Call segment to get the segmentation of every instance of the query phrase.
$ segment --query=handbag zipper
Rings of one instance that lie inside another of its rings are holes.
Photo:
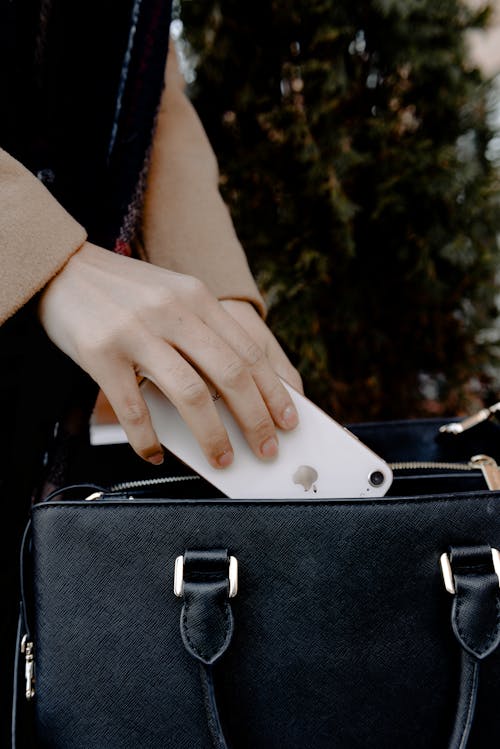
[[[434,470],[481,471],[489,490],[500,490],[500,467],[492,457],[483,454],[474,456],[467,462],[410,461],[394,462],[388,464],[392,471],[423,470]],[[109,493],[113,493],[177,482],[193,480],[201,480],[199,475],[185,475],[117,483],[111,486],[105,491],[96,491],[85,498],[86,501],[94,501],[102,498]]]
[[[401,462],[394,462],[388,464],[392,471],[405,470],[432,470],[436,469],[445,470],[451,470],[468,471],[479,470],[479,467],[474,465],[470,462],[466,463],[448,462],[424,461],[403,461]]]
[[[27,700],[29,701],[35,696],[35,678],[34,669],[35,665],[34,658],[34,643],[27,637],[29,636],[25,634],[22,639],[21,644],[21,652],[25,658],[25,695]]]
[[[85,498],[85,501],[94,501],[102,498],[109,493],[119,493],[133,489],[138,489],[166,484],[192,480],[201,480],[201,477],[197,475],[183,475],[179,476],[162,477],[146,480],[138,480],[118,483],[110,486],[104,491],[98,491],[94,492]]]
[[[468,471],[481,470],[489,490],[500,490],[500,468],[495,460],[491,457],[483,454],[479,454],[471,457],[470,461],[466,463],[438,462],[397,462],[389,464],[391,470],[431,470],[435,469],[448,470]]]
[[[156,478],[147,480],[140,480],[118,483],[109,487],[108,491],[117,492],[137,488],[143,488],[143,487],[160,485],[168,483],[172,483],[191,480],[199,480],[202,478],[197,475],[184,475],[180,476],[172,476],[160,478]]]

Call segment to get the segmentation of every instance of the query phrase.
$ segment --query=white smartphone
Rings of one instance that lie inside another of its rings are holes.
[[[213,396],[217,410],[225,426],[234,451],[234,461],[228,468],[216,469],[211,466],[195,438],[173,405],[151,381],[145,379],[140,388],[151,414],[153,425],[161,442],[165,447],[230,498],[336,498],[379,497],[385,495],[392,482],[392,472],[387,464],[348,430],[337,423],[314,404],[283,381],[298,411],[299,425],[289,433],[278,429],[279,453],[273,461],[263,461],[255,456],[222,398]]]

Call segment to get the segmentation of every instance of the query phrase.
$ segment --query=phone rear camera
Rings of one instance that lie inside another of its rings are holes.
[[[369,482],[372,486],[377,487],[381,486],[384,482],[385,478],[384,474],[380,471],[373,471],[369,476]]]

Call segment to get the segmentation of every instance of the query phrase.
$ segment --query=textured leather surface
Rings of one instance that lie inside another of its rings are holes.
[[[180,620],[180,632],[187,651],[197,660],[206,665],[211,665],[222,656],[231,641],[234,625],[233,617],[228,597],[228,580],[229,560],[227,550],[218,550],[187,550],[184,554],[184,566],[183,603]]]
[[[453,630],[462,647],[477,659],[482,660],[495,651],[500,642],[500,596],[499,581],[494,569],[490,546],[484,546],[453,548],[449,551],[456,593],[453,600],[452,617]]]
[[[467,746],[474,719],[480,673],[480,663],[494,652],[500,643],[499,590],[499,581],[494,569],[491,546],[485,544],[480,546],[450,547],[449,558],[455,589],[451,617],[452,629],[462,649],[461,658],[461,673],[456,718],[448,749],[463,749]]]
[[[448,749],[466,749],[474,719],[478,687],[480,661],[495,651],[499,643],[499,581],[494,569],[491,546],[479,546],[452,548],[449,555],[453,566],[455,591],[452,612],[453,631],[462,648],[460,682],[455,721]],[[202,663],[201,676],[208,722],[213,745],[218,749],[228,749],[221,724],[210,664],[224,652],[227,646],[222,637],[224,626],[219,611],[222,603],[227,602],[228,592],[227,577],[228,561],[227,550],[198,550],[184,553],[184,566],[189,559],[194,582],[188,583],[194,587],[199,611],[195,617],[196,647],[185,632],[185,617],[181,614],[181,633],[187,650]],[[224,648],[219,648],[209,662],[205,653],[217,647],[220,640],[224,641]],[[215,594],[214,580],[222,584],[222,592]],[[203,627],[197,623],[201,618]]]
[[[457,699],[461,650],[449,626],[451,599],[443,585],[438,557],[451,546],[500,545],[500,494],[486,492],[475,495],[374,501],[247,502],[229,501],[74,502],[39,505],[34,510],[37,695],[35,700],[41,747],[56,749],[209,749],[210,745],[197,666],[183,646],[179,631],[180,601],[172,594],[173,561],[187,548],[223,548],[239,559],[239,593],[232,603],[235,623],[232,644],[213,669],[222,721],[231,749],[401,749],[442,749],[448,745]],[[500,659],[497,651],[482,663],[476,718],[468,749],[480,749],[500,743]]]

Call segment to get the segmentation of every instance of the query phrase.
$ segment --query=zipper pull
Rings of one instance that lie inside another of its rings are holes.
[[[34,697],[35,693],[34,685],[35,681],[34,668],[35,665],[34,660],[34,646],[32,641],[29,641],[27,635],[24,635],[21,643],[21,652],[25,657],[25,674],[26,690],[25,694],[28,701]]]
[[[455,435],[460,434],[474,427],[487,420],[500,410],[500,401],[488,408],[484,408],[472,415],[465,418],[459,422],[455,422],[443,425],[439,429],[439,433],[451,434]]]
[[[487,485],[490,490],[500,490],[500,468],[495,460],[489,456],[480,454],[472,457],[470,461],[471,464],[480,468],[482,472]]]
[[[94,501],[98,499],[100,499],[104,496],[104,492],[102,491],[97,491],[85,497],[85,501]]]

